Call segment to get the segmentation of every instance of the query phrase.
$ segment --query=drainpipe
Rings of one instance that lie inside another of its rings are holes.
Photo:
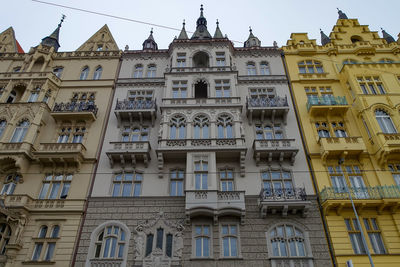
[[[290,77],[285,60],[285,56],[283,51],[281,51],[281,58],[288,81],[288,85],[293,105],[297,123],[299,129],[302,142],[303,148],[306,153],[307,164],[310,170],[312,170],[311,166],[312,166],[311,160],[307,148],[305,144],[303,129],[299,121],[300,116],[299,116],[294,96]],[[316,184],[316,179],[313,171],[310,171],[315,192],[316,192],[317,201],[321,218],[322,220],[326,238],[328,242],[328,245],[332,262],[334,267],[338,267],[334,254],[333,247],[326,220],[325,219],[320,200]]]
[[[121,67],[122,61],[122,55],[121,55],[117,66],[117,70],[114,79],[114,84],[112,88],[111,96],[109,100],[108,107],[109,107],[106,111],[105,123],[102,134],[99,141],[100,145],[99,149],[97,152],[96,159],[97,159],[92,171],[89,189],[86,199],[84,209],[80,223],[77,237],[75,242],[72,260],[70,266],[75,266],[76,258],[78,250],[78,247],[81,237],[84,223],[86,218],[88,205],[88,200],[92,193],[93,188],[94,184],[95,175],[97,172],[98,165],[103,146],[104,142],[104,139],[110,116],[111,112],[112,104],[114,97],[116,89],[116,84]]]

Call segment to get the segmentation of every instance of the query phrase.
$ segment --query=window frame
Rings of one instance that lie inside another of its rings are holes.
[[[37,235],[34,239],[34,244],[32,252],[31,261],[34,262],[54,262],[55,253],[57,245],[57,240],[60,240],[61,226],[58,224],[51,225],[41,225]],[[57,226],[57,230],[56,234],[54,234],[54,230]],[[51,228],[51,231],[48,230]]]
[[[319,61],[318,61],[307,59],[308,60],[304,60],[297,63],[298,66],[299,74],[324,74],[325,72],[323,66],[323,64]]]
[[[14,192],[17,185],[21,182],[22,178],[22,176],[18,173],[11,173],[7,174],[2,185],[2,187],[0,195],[13,195]]]
[[[127,171],[115,173],[113,175],[111,186],[111,197],[138,197],[142,195],[144,172],[136,169],[134,170]],[[129,190],[129,195],[127,195],[123,192],[127,192],[124,190]],[[116,184],[118,184],[118,189],[115,188]],[[128,184],[129,186],[124,187]],[[115,191],[118,190],[118,192]]]
[[[7,120],[2,118],[0,120],[0,141],[1,139],[2,138],[5,131],[8,125]]]
[[[270,65],[269,62],[265,61],[261,61],[263,62],[260,62],[260,75],[271,75]]]
[[[200,114],[196,116],[193,119],[192,126],[193,124],[193,138],[196,139],[209,139],[210,137],[210,133],[211,125],[210,120],[206,115]]]
[[[11,135],[10,143],[21,143],[23,142],[28,131],[30,126],[30,121],[26,119],[25,119],[23,120],[22,120],[17,124],[15,128],[12,137]]]
[[[155,78],[156,76],[157,69],[156,64],[150,64],[147,66],[146,77],[149,78]]]
[[[187,129],[186,131],[187,126],[187,122],[185,117],[179,114],[177,115],[172,116],[169,122],[169,139],[174,140],[185,139],[187,134]]]
[[[185,194],[185,172],[184,168],[182,168],[176,167],[178,168],[174,168],[169,171],[169,182],[170,186],[169,187],[169,195],[172,196],[184,196]],[[178,185],[181,184],[180,186]],[[175,192],[174,194],[172,193]]]
[[[142,64],[136,64],[134,68],[133,78],[143,78],[143,74],[144,68]]]
[[[394,124],[392,119],[390,113],[383,109],[377,109],[374,111],[374,115],[377,122],[379,126],[382,133],[387,134],[394,134],[398,133],[397,129]],[[382,114],[377,114],[377,113],[381,113]]]
[[[218,114],[216,125],[217,135],[216,135],[218,139],[233,139],[235,138],[234,129],[234,120],[232,116],[227,114],[220,114],[219,116]]]
[[[220,233],[220,257],[223,258],[241,258],[240,234],[240,227],[238,223],[226,222],[221,222],[220,225],[219,229]],[[232,240],[235,240],[236,244],[236,255],[232,255]],[[225,254],[226,250],[225,249],[225,239],[229,240],[228,241],[228,255]],[[236,233],[232,233],[232,227],[235,227],[236,231]],[[227,233],[224,233],[224,227],[227,227]]]
[[[363,226],[358,224],[357,220],[354,218],[344,218],[344,221],[345,227],[347,231],[354,254],[359,255],[366,255],[368,247],[365,247],[365,246],[362,239],[362,234],[361,230]]]
[[[178,99],[183,98],[187,98],[188,96],[188,82],[185,80],[175,80],[177,81],[172,81],[172,92],[171,98]]]
[[[204,157],[199,157],[194,160],[193,165],[193,169],[195,186],[195,190],[208,190],[208,185],[209,181],[208,177],[209,169],[209,163],[208,158]]]
[[[231,192],[236,190],[235,177],[235,172],[233,167],[226,167],[222,168],[219,168],[218,170],[219,190],[225,192]],[[229,186],[231,183],[231,189],[230,186]]]
[[[192,224],[192,258],[205,259],[213,258],[213,235],[212,237],[213,231],[212,224],[210,223],[202,222],[198,222],[200,223]],[[197,239],[200,239],[201,241],[200,255],[197,254]],[[208,255],[205,255],[204,243],[203,239],[208,241],[208,252],[207,250]],[[205,226],[208,230],[208,233],[204,232],[204,231]],[[199,234],[197,230],[199,226],[201,228],[200,232]]]
[[[90,70],[89,66],[84,66],[86,67],[83,67],[81,71],[79,80],[87,80],[87,79],[89,75]]]
[[[388,253],[385,247],[384,241],[382,236],[382,232],[379,226],[377,218],[365,218],[364,216],[363,221],[364,227],[369,238],[369,241],[372,248],[375,254],[386,254]]]
[[[49,173],[44,175],[45,176],[42,182],[42,186],[40,190],[38,195],[38,199],[44,199],[42,200],[48,199],[52,200],[53,199],[65,199],[67,198],[71,188],[71,184],[73,179],[73,173]]]
[[[97,80],[101,79],[103,69],[102,66],[97,66],[93,74],[93,80]]]
[[[246,65],[247,76],[252,76],[257,75],[256,63],[251,61],[252,62],[247,62]]]
[[[215,82],[215,97],[219,98],[223,98],[232,97],[232,93],[230,85],[230,80],[228,79],[219,80],[221,79],[213,81]]]

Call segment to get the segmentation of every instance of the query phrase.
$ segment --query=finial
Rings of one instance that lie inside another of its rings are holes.
[[[183,19],[183,28],[185,25],[185,19]]]
[[[151,28],[150,34],[153,34],[153,28]]]
[[[322,31],[321,27],[320,29],[319,29],[321,33]]]
[[[200,7],[201,14],[199,15],[203,16],[203,12],[204,8],[203,10],[203,4],[201,4],[201,9]]]
[[[218,27],[219,23],[218,19],[217,18],[216,23]]]
[[[62,17],[59,24],[58,23],[58,27],[62,27],[61,26],[63,22],[66,17],[63,13],[62,16]]]
[[[252,29],[250,25],[249,28],[249,32],[252,33]]]

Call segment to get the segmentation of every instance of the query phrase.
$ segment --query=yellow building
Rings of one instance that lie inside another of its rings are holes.
[[[120,52],[106,24],[79,48],[72,52],[58,52],[61,22],[54,32],[43,39],[39,45],[30,49],[28,53],[24,53],[15,38],[14,31],[10,28],[0,34],[0,186],[1,190],[0,203],[0,266],[18,266],[37,265],[70,266],[91,180],[96,164],[113,94],[116,75],[119,64]]]
[[[400,254],[400,174],[400,40],[396,40],[383,30],[383,39],[376,32],[370,31],[368,26],[359,24],[358,19],[348,19],[344,13],[339,10],[339,18],[328,38],[321,30],[321,45],[309,39],[307,33],[293,33],[283,49],[292,86],[292,94],[301,126],[310,165],[313,171],[315,186],[319,193],[321,206],[337,266],[345,266],[350,259],[355,267],[371,266],[366,253],[368,248],[375,266],[399,266]],[[351,205],[350,196],[353,200],[360,219],[361,230],[358,225]],[[361,237],[364,233],[367,248],[364,244]]]

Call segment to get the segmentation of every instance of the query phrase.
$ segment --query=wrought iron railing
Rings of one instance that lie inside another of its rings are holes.
[[[98,110],[97,106],[92,102],[68,102],[66,103],[56,103],[53,109],[53,112],[93,112],[95,116],[96,115]]]
[[[394,185],[390,186],[385,186],[363,187],[325,187],[321,190],[320,195],[321,201],[323,202],[327,200],[348,200],[350,192],[352,199],[376,199],[376,200],[392,198],[400,198],[400,186]]]
[[[305,188],[290,188],[274,189],[272,189],[266,188],[262,189],[259,196],[261,201],[279,201],[292,200],[305,201],[307,197],[306,196]]]
[[[346,96],[334,96],[328,95],[330,96],[315,97],[309,98],[307,102],[307,110],[308,110],[313,106],[321,106],[340,105],[348,105],[348,103],[345,97]]]
[[[288,107],[288,105],[287,96],[283,97],[276,96],[272,98],[267,97],[253,98],[247,98],[247,107]]]
[[[115,110],[138,110],[149,109],[153,109],[157,110],[157,108],[155,100],[130,100],[124,99],[126,100],[117,100],[116,106]]]

